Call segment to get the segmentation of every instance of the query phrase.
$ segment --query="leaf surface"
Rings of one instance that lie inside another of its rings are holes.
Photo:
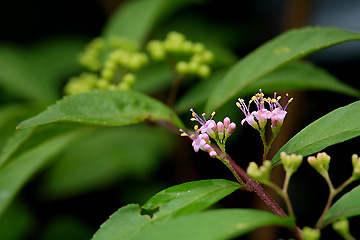
[[[329,113],[310,124],[288,141],[277,153],[272,160],[273,164],[280,162],[280,153],[283,151],[289,154],[293,153],[305,156],[315,153],[329,146],[351,139],[360,135],[360,101],[357,101],[344,107],[339,108]]]
[[[345,194],[332,205],[326,214],[324,218],[324,222],[323,226],[325,226],[342,218],[347,218],[360,215],[360,186],[357,186],[349,192]]]
[[[181,240],[185,239],[192,240],[206,240],[231,239],[245,234],[260,227],[272,225],[279,225],[291,228],[293,221],[289,218],[282,218],[272,213],[250,209],[218,209],[182,216],[178,218],[172,219],[166,222],[164,221],[154,225],[150,228],[136,235],[132,240],[138,240],[142,239],[147,240],[166,239]]]
[[[159,101],[141,93],[133,91],[94,91],[91,92],[65,97],[38,115],[19,124],[18,128],[28,127],[55,122],[75,122],[94,125],[117,126],[127,125],[141,122],[146,120],[155,121],[163,121],[171,123],[179,128],[183,128],[183,124],[172,110]]]
[[[344,42],[354,40],[360,40],[360,34],[354,32],[350,32],[330,27],[307,27],[305,28],[291,30],[282,34],[274,39],[264,44],[242,59],[230,69],[226,75],[217,85],[211,94],[207,102],[206,108],[206,112],[210,112],[217,109],[226,102],[231,99],[235,101],[239,92],[249,84],[291,61],[298,59],[318,50],[325,48]]]
[[[0,168],[0,215],[2,214],[8,205],[15,196],[20,190],[23,185],[42,167],[48,162],[48,160],[61,150],[66,146],[70,144],[78,136],[78,132],[72,132],[74,133],[67,134],[53,138],[48,140],[42,144],[30,149],[17,157],[17,158]]]
[[[178,216],[189,214],[205,209],[231,193],[240,187],[240,185],[236,183],[226,180],[216,179],[214,180],[205,180],[185,183],[171,187],[160,192],[152,197],[142,208],[136,204],[130,204],[121,208],[108,219],[94,235],[93,240],[128,239],[132,239],[142,232],[145,229],[151,228],[155,222],[167,221]],[[141,210],[153,212],[152,218],[147,214],[141,215]]]

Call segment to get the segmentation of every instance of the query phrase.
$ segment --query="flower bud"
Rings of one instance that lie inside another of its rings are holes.
[[[201,55],[202,59],[202,62],[206,63],[210,63],[212,62],[214,58],[214,54],[210,51],[209,50],[205,50]]]
[[[229,117],[225,117],[224,120],[224,126],[226,130],[229,126],[230,124],[230,122],[231,122]]]
[[[197,72],[198,76],[202,77],[200,78],[205,78],[209,76],[211,74],[211,70],[209,66],[205,64],[202,64],[198,67]]]
[[[177,63],[175,67],[176,70],[179,74],[184,75],[188,73],[189,72],[189,68],[187,63],[185,61],[181,61]]]
[[[236,125],[233,121],[229,126],[226,133],[229,135],[231,135],[234,131],[236,129]]]
[[[330,156],[324,152],[322,153],[318,153],[316,157],[312,156],[308,157],[308,161],[311,166],[317,170],[320,174],[324,176],[324,174],[328,171],[329,167],[330,160]]]
[[[295,172],[296,172],[298,168],[301,164],[303,160],[303,156],[294,154],[288,155],[284,152],[281,152],[280,157],[281,160],[283,164],[283,166],[286,172],[291,175]]]
[[[201,53],[205,50],[205,46],[201,43],[195,43],[193,46],[193,52],[196,53]]]
[[[220,120],[217,124],[217,129],[219,138],[221,141],[224,137],[224,125]]]
[[[353,172],[352,174],[355,179],[359,179],[360,177],[360,159],[357,154],[353,154],[352,157]]]
[[[311,227],[304,227],[302,231],[302,236],[304,240],[319,240],[321,235],[320,230],[309,228]]]
[[[130,86],[134,85],[136,81],[136,79],[135,75],[131,73],[129,73],[125,74],[122,78],[122,81]]]
[[[214,151],[212,151],[209,153],[210,157],[215,158],[217,157],[217,153]]]
[[[251,162],[248,167],[247,170],[248,175],[252,178],[262,183],[266,183],[269,182],[270,177],[271,163],[270,161],[266,160],[260,168],[258,166],[255,162]]]
[[[348,219],[342,219],[338,221],[337,221],[332,224],[333,229],[341,236],[345,239],[355,239],[350,235],[349,223]]]

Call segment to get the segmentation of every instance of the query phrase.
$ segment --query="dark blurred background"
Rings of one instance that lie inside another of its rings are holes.
[[[188,181],[215,178],[234,179],[220,163],[211,159],[204,153],[193,153],[190,145],[179,137],[173,150],[172,158],[164,159],[157,170],[147,179],[127,178],[104,189],[69,198],[53,200],[46,199],[39,195],[37,189],[43,179],[40,173],[20,194],[15,203],[21,205],[21,210],[28,218],[24,232],[14,239],[88,239],[109,216],[123,205],[134,202],[142,204],[151,196],[164,188]],[[240,58],[244,56],[266,41],[289,29],[310,25],[333,26],[354,31],[360,31],[360,2],[356,0],[314,0],[233,1],[229,0],[220,1],[210,0],[193,4],[172,14],[166,21],[159,24],[152,34],[155,35],[163,29],[184,30],[189,39],[201,39],[201,31],[197,33],[197,29],[203,22],[213,24],[212,34],[223,36],[223,43]],[[125,1],[105,0],[19,1],[1,1],[0,14],[0,41],[30,48],[36,43],[45,39],[67,36],[75,36],[88,41],[100,35],[103,27],[108,19],[117,7],[121,7]],[[290,92],[295,99],[288,109],[288,115],[283,129],[270,154],[275,154],[278,148],[300,130],[316,119],[337,108],[349,104],[357,99],[330,92]],[[298,173],[294,175],[290,185],[290,195],[300,227],[314,225],[326,202],[328,190],[324,180],[304,162]],[[342,81],[360,89],[358,69],[360,65],[360,42],[351,42],[336,46],[312,55],[306,59],[322,67]],[[359,139],[352,140],[324,150],[333,158],[330,168],[330,175],[335,186],[341,184],[352,172],[350,157],[355,152],[359,153]],[[236,159],[252,159],[261,155],[261,143],[254,129],[244,126],[236,138],[229,140],[228,152]],[[239,191],[219,202],[220,207],[267,208],[251,194]],[[275,228],[264,228],[251,234],[250,239],[276,239],[277,233],[284,238],[289,238],[286,232]],[[351,220],[352,231],[356,237],[360,238],[359,226],[360,222],[359,216]],[[282,183],[282,171],[279,166],[272,175],[275,182]],[[328,226],[324,231],[322,239],[337,239],[333,232]],[[178,29],[176,23],[184,19],[190,19],[189,25]],[[13,96],[2,96],[1,100],[13,99]],[[249,162],[238,162],[245,169]],[[62,83],[67,81],[70,76],[63,76]],[[184,119],[190,118],[185,114]]]

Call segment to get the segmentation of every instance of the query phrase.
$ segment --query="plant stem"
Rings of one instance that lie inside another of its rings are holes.
[[[286,172],[285,179],[284,178],[284,183],[282,191],[283,197],[287,207],[290,216],[295,216],[294,213],[290,199],[287,190],[288,192],[288,186],[290,181],[291,175],[290,173]]]
[[[174,79],[170,92],[170,93],[167,100],[167,105],[170,107],[172,107],[176,98],[177,92],[182,80],[184,78],[178,75],[174,78]]]
[[[236,173],[245,185],[244,185],[248,190],[253,191],[263,200],[274,213],[282,217],[286,217],[287,216],[285,212],[281,208],[270,196],[262,187],[258,182],[253,179],[252,179],[247,175],[246,171],[236,164],[234,160],[227,154],[223,154],[221,150],[215,145],[213,143],[212,147],[222,159],[226,158],[228,161],[229,165]]]
[[[323,211],[315,227],[317,229],[321,229],[323,226],[324,218],[327,212],[330,207],[333,200],[336,195],[340,192],[348,185],[355,180],[352,176],[337,188],[336,189],[334,188],[330,178],[327,171],[323,174],[323,175],[329,187],[329,196],[327,202]]]

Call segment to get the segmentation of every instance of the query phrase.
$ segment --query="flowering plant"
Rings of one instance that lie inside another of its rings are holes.
[[[0,240],[18,234],[20,238],[28,235],[30,239],[91,239],[95,240],[140,239],[232,239],[236,238],[269,239],[332,239],[334,235],[347,240],[360,238],[358,229],[360,210],[360,157],[356,154],[360,125],[360,100],[360,91],[336,78],[320,67],[300,59],[316,51],[349,41],[360,41],[360,34],[332,27],[307,27],[286,31],[240,59],[226,43],[234,38],[235,27],[227,40],[221,40],[228,26],[217,28],[215,24],[198,25],[198,21],[182,19],[185,24],[178,26],[177,15],[171,13],[187,6],[194,9],[201,8],[186,1],[139,0],[126,2],[109,20],[100,36],[96,37],[87,44],[79,40],[71,40],[73,45],[63,39],[35,51],[22,51],[9,45],[0,57],[0,64],[5,65],[0,72],[0,84],[5,85],[4,106],[0,110],[4,133],[0,136],[2,151],[0,155]],[[62,77],[78,72],[62,85],[57,77],[63,72]],[[194,126],[188,128],[189,109]],[[335,101],[333,94],[347,96]],[[80,65],[71,65],[75,58]],[[44,57],[52,51],[56,55]],[[270,227],[266,234],[263,227]]]

